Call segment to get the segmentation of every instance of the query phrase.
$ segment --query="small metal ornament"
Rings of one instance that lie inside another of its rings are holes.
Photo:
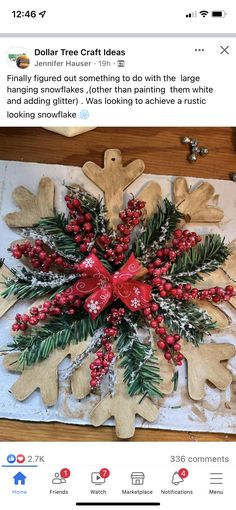
[[[236,181],[236,173],[232,173],[234,174],[231,174],[231,178],[235,183]]]
[[[197,159],[198,155],[199,155],[203,156],[208,154],[209,152],[208,148],[204,147],[199,147],[198,143],[199,143],[196,139],[192,139],[186,136],[187,137],[182,138],[182,143],[186,145],[187,143],[190,147],[190,154],[188,155],[188,159],[190,162],[194,162],[198,160]]]

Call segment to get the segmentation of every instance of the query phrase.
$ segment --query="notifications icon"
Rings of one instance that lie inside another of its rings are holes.
[[[171,483],[175,485],[180,485],[178,484],[183,483],[185,478],[187,478],[189,473],[187,469],[186,468],[182,468],[175,472],[174,473],[172,477]]]

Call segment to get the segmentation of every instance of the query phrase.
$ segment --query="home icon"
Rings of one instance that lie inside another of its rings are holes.
[[[15,486],[16,485],[25,485],[26,476],[23,473],[19,472],[14,476],[13,477]]]
[[[143,472],[132,472],[131,475],[132,485],[143,485],[144,483],[145,476]]]

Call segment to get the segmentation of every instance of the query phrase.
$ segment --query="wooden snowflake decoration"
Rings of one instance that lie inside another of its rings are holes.
[[[144,163],[138,159],[123,167],[120,150],[106,150],[103,169],[88,161],[82,170],[104,193],[104,202],[76,186],[68,188],[65,194],[68,216],[54,211],[54,185],[50,179],[42,179],[36,196],[21,186],[14,191],[14,198],[21,211],[6,215],[6,222],[11,227],[21,227],[24,239],[11,245],[12,256],[24,263],[22,269],[9,271],[2,262],[2,274],[5,278],[0,305],[1,315],[20,298],[40,299],[39,303],[33,304],[28,312],[16,315],[12,328],[14,353],[5,356],[4,365],[7,370],[22,373],[10,391],[19,400],[24,400],[39,387],[45,406],[55,405],[58,397],[58,366],[67,357],[71,358],[70,366],[63,375],[70,381],[72,395],[81,400],[92,392],[99,393],[101,383],[107,388],[107,394],[92,411],[91,421],[94,426],[99,426],[112,416],[115,418],[117,435],[126,439],[134,434],[136,413],[150,422],[156,419],[158,411],[155,399],[172,393],[178,368],[186,358],[188,365],[188,385],[190,397],[197,400],[203,397],[205,381],[211,381],[218,389],[224,389],[233,381],[230,372],[222,363],[235,355],[235,348],[229,344],[203,344],[206,335],[216,328],[214,318],[223,323],[226,316],[216,307],[220,302],[235,303],[235,292],[231,278],[232,268],[230,251],[218,235],[214,234],[202,238],[197,234],[182,226],[188,220],[218,222],[222,217],[222,211],[208,204],[215,191],[206,183],[190,193],[183,178],[174,181],[174,203],[162,199],[160,186],[154,182],[149,183],[137,197],[131,197],[123,210],[123,191],[144,172]],[[227,279],[225,287],[203,285],[217,271],[223,271]],[[196,201],[201,204],[201,213],[197,211]]]

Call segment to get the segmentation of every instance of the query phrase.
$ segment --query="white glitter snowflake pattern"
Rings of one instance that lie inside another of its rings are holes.
[[[133,290],[135,294],[136,295],[140,295],[141,293],[140,289],[135,287]]]
[[[92,313],[96,313],[100,310],[101,306],[100,308],[99,303],[98,301],[95,301],[91,299],[90,303],[87,306],[89,312]]]
[[[139,299],[135,298],[131,300],[131,304],[132,308],[137,309],[140,305],[141,304]]]
[[[89,268],[93,267],[94,263],[94,260],[91,258],[86,258],[83,263],[83,265],[85,268]]]

